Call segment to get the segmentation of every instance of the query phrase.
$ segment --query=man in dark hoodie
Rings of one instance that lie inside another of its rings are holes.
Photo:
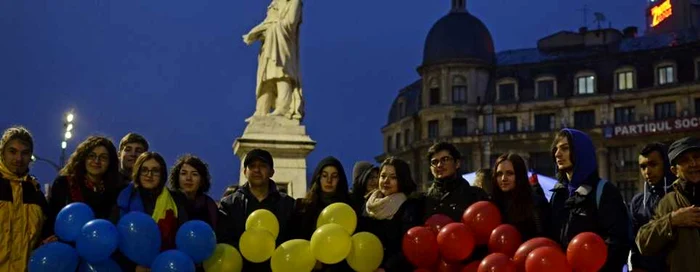
[[[356,212],[360,215],[369,193],[378,187],[378,182],[379,176],[377,167],[366,161],[356,162],[353,168],[353,180],[351,198],[351,203]]]
[[[670,163],[668,159],[666,146],[661,143],[652,143],[646,145],[641,151],[639,155],[639,166],[641,174],[644,179],[644,191],[634,196],[629,204],[629,208],[633,224],[633,234],[636,238],[636,233],[644,224],[648,223],[655,214],[655,210],[659,202],[667,192],[672,190],[671,184],[677,179],[670,169]],[[632,271],[665,271],[664,255],[652,256],[641,256],[637,245],[632,245],[631,265]]]
[[[550,200],[552,208],[552,237],[566,250],[570,241],[577,235],[584,232],[593,232],[600,236],[606,243],[608,247],[608,254],[605,265],[600,271],[620,272],[626,262],[630,248],[630,225],[627,208],[618,189],[611,183],[603,180],[599,177],[596,158],[596,149],[588,135],[583,132],[573,129],[562,129],[555,138],[552,147],[552,154],[557,164],[559,181],[552,190],[553,194]]]
[[[279,223],[279,234],[276,241],[277,246],[289,239],[291,235],[289,223],[291,219],[294,207],[294,199],[287,195],[278,191],[275,183],[271,178],[274,174],[273,158],[269,152],[261,149],[254,149],[247,153],[244,159],[244,174],[248,181],[232,194],[221,200],[219,209],[220,213],[216,234],[219,243],[226,243],[239,249],[239,240],[244,231],[247,218],[254,211],[260,209],[267,209],[275,215]],[[244,260],[243,272],[262,272],[271,271],[269,260],[261,263],[254,263]]]

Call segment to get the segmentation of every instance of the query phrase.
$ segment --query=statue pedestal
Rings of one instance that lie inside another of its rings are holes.
[[[301,198],[305,196],[307,190],[306,163],[306,157],[315,147],[316,143],[306,133],[305,126],[301,125],[299,121],[275,116],[254,117],[247,119],[248,124],[241,137],[237,138],[233,144],[233,151],[241,159],[239,184],[243,184],[247,181],[243,172],[244,168],[243,163],[246,154],[251,150],[257,148],[266,150],[272,154],[275,172],[272,178],[281,189],[286,189],[289,196],[296,198]]]

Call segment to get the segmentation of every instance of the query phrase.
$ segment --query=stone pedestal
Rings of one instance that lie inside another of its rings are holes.
[[[305,126],[301,125],[299,121],[275,116],[265,116],[263,117],[252,117],[247,120],[248,124],[242,135],[234,141],[233,151],[241,159],[239,185],[247,182],[243,172],[243,163],[245,155],[251,150],[257,148],[267,150],[273,157],[275,173],[272,178],[277,184],[279,188],[285,188],[290,196],[297,198],[304,197],[307,191],[306,162],[306,157],[315,147],[316,143],[306,133]]]

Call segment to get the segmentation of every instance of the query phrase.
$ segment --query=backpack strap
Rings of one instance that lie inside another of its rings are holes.
[[[596,205],[597,209],[600,209],[600,205],[604,187],[605,185],[608,181],[604,179],[600,179],[597,185],[596,190]]]

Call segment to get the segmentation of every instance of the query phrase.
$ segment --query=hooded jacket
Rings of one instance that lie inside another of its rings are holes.
[[[551,236],[566,250],[570,241],[577,235],[583,232],[593,232],[599,235],[608,245],[608,255],[604,266],[600,271],[621,271],[627,259],[629,251],[629,221],[626,206],[618,189],[609,182],[605,182],[600,201],[600,211],[596,199],[596,192],[600,179],[598,173],[595,147],[587,134],[574,129],[563,129],[568,137],[573,168],[572,177],[569,181],[564,173],[560,173],[559,181],[552,190],[553,194],[550,201],[552,216]]]
[[[361,210],[365,203],[367,198],[366,197],[369,192],[367,192],[366,188],[368,180],[373,170],[377,170],[378,169],[369,162],[364,161],[360,161],[355,164],[353,170],[353,181],[351,197],[351,203],[357,214],[361,214]]]

